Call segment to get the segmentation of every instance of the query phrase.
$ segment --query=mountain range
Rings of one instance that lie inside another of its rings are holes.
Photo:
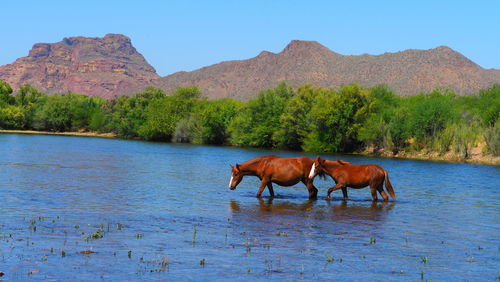
[[[129,37],[118,34],[108,34],[103,37],[75,37],[65,38],[60,42],[50,44],[38,43],[33,46],[27,57],[23,57],[10,64],[0,66],[0,79],[6,81],[16,89],[27,82],[40,90],[49,93],[61,93],[72,92],[109,98],[122,95],[129,95],[150,86],[154,86],[170,91],[179,86],[198,85],[204,95],[211,99],[228,97],[245,100],[255,97],[259,91],[276,86],[279,81],[286,81],[293,86],[311,83],[315,85],[335,88],[345,84],[356,82],[368,87],[385,83],[399,95],[408,95],[431,91],[436,88],[449,88],[459,94],[471,94],[500,82],[500,69],[484,69],[456,51],[444,46],[426,50],[416,50],[412,49],[399,52],[376,55],[367,54],[346,56],[334,52],[315,41],[307,41],[293,40],[279,53],[263,51],[256,57],[244,60],[226,61],[189,72],[178,72],[162,77],[157,74],[155,70],[133,46]]]

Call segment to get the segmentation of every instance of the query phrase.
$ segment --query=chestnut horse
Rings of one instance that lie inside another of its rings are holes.
[[[319,173],[323,173],[331,176],[336,184],[328,190],[327,200],[330,200],[330,195],[334,190],[342,189],[344,200],[348,200],[347,187],[354,188],[363,188],[367,186],[370,186],[372,201],[377,201],[377,190],[386,202],[389,199],[383,188],[384,181],[387,190],[393,199],[397,199],[389,179],[388,172],[384,169],[376,165],[353,165],[347,162],[340,160],[335,161],[325,160],[319,157],[317,157],[314,161],[308,178],[313,179]]]
[[[301,182],[305,184],[309,192],[309,199],[316,199],[318,190],[313,186],[313,179],[308,177],[308,174],[311,169],[314,160],[306,157],[288,158],[281,158],[274,155],[268,155],[266,156],[258,157],[245,162],[241,164],[236,164],[235,166],[231,166],[232,172],[231,178],[229,184],[229,189],[234,190],[244,177],[242,176],[256,176],[262,181],[256,197],[261,197],[261,195],[266,186],[269,190],[270,196],[274,198],[273,182],[281,186],[291,186]]]

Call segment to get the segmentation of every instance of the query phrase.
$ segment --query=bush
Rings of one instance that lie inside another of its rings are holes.
[[[490,153],[495,156],[500,156],[500,121],[497,121],[494,126],[488,127],[484,130],[484,135],[483,135],[486,145],[486,149],[488,153]]]
[[[18,106],[8,105],[0,108],[0,129],[23,129],[26,124],[26,117],[24,112],[22,108]]]

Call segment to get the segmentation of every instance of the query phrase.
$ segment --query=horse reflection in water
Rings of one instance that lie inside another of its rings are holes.
[[[252,205],[242,205],[237,201],[230,201],[229,204],[230,211],[236,213],[243,213],[251,215],[259,216],[267,214],[286,215],[292,215],[309,218],[317,220],[325,220],[337,222],[363,222],[366,224],[383,220],[390,210],[394,208],[396,202],[363,202],[367,204],[354,204],[343,201],[337,204],[333,204],[327,200],[326,204],[321,204],[311,199],[300,203],[278,200],[271,198],[266,199],[258,198],[258,204]]]

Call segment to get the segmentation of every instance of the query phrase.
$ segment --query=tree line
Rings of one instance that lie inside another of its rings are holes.
[[[396,152],[403,150],[413,151],[425,149],[443,154],[451,150],[464,158],[469,157],[471,148],[481,142],[485,144],[485,152],[500,156],[500,86],[497,85],[473,95],[459,96],[448,90],[438,90],[411,96],[398,96],[386,86],[380,85],[367,89],[354,83],[335,89],[306,85],[294,88],[285,83],[280,83],[274,88],[261,91],[256,98],[243,102],[228,98],[216,100],[206,100],[197,86],[180,87],[168,95],[161,89],[151,87],[132,96],[122,96],[110,100],[73,93],[58,95],[47,95],[28,85],[22,86],[15,94],[8,83],[0,80],[0,128],[8,129],[52,131],[83,131],[112,132],[123,138],[202,144],[218,144],[308,151],[313,152],[356,152],[370,146],[375,149]]]

